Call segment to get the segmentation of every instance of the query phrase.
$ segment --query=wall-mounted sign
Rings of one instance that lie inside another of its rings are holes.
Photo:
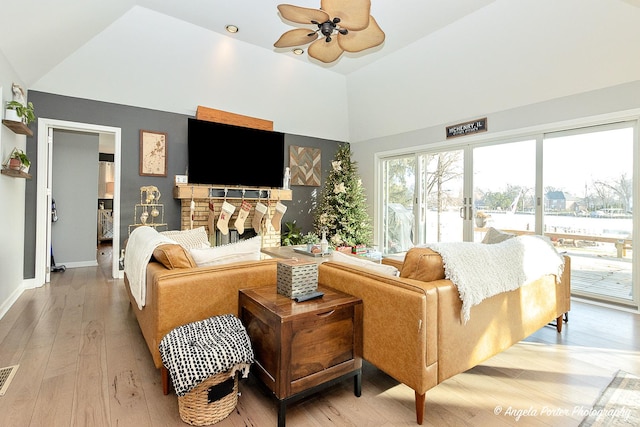
[[[450,138],[481,132],[487,131],[487,117],[483,118],[450,126],[446,127],[446,138]]]

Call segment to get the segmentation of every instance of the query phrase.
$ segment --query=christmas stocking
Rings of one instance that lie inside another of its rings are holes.
[[[247,201],[243,201],[239,211],[238,216],[234,224],[239,234],[244,234],[244,225],[247,218],[250,212],[251,208],[251,204]]]
[[[275,214],[271,219],[271,223],[273,227],[276,232],[280,232],[281,226],[281,221],[283,216],[287,209],[287,206],[278,201],[275,208]]]
[[[254,216],[252,221],[252,225],[256,233],[260,233],[261,230],[262,220],[264,216],[268,210],[267,206],[258,201],[255,207]]]
[[[221,234],[227,235],[229,230],[228,227],[229,220],[235,210],[235,206],[225,201],[222,206],[221,212],[217,222],[217,228],[223,233]]]

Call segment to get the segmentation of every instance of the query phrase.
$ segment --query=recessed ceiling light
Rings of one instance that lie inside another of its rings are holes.
[[[302,55],[304,52],[304,50],[300,48],[296,48],[291,51],[296,55]]]
[[[227,24],[226,29],[229,33],[236,33],[240,30],[239,29],[237,26],[233,25],[228,25]]]

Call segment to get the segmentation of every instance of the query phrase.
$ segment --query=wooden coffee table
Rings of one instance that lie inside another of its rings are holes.
[[[299,303],[276,293],[276,285],[268,287],[240,290],[239,297],[239,315],[249,334],[256,360],[251,370],[273,393],[279,402],[278,426],[285,426],[286,405],[305,397],[319,390],[354,376],[354,395],[361,396],[362,341],[362,300],[321,285],[318,290],[325,293],[322,298]]]

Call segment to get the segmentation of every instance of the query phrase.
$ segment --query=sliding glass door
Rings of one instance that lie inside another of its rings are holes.
[[[474,221],[474,241],[481,241],[486,233],[487,228],[492,227],[517,234],[533,233],[535,229],[535,194],[536,172],[536,140],[525,140],[509,143],[478,147],[473,149],[473,197],[475,210]]]
[[[487,142],[457,146],[453,149],[418,152],[382,159],[380,163],[382,196],[381,201],[381,248],[384,254],[401,254],[416,245],[444,241],[482,241],[489,226],[516,234],[545,234],[560,252],[567,252],[572,258],[572,291],[577,295],[637,306],[639,293],[632,281],[635,260],[633,248],[633,199],[637,151],[634,146],[637,122],[633,121],[552,133],[543,133],[515,140]]]
[[[463,150],[453,150],[418,155],[418,168],[419,174],[418,186],[419,190],[417,200],[418,220],[417,235],[419,243],[449,241],[463,241],[463,222],[460,213],[463,203]]]
[[[463,237],[463,225],[460,215],[463,197],[463,150],[454,150],[434,153],[422,153],[384,159],[381,164],[382,174],[382,249],[385,254],[401,253],[416,245],[429,242],[450,241],[461,241]]]
[[[385,159],[381,163],[382,177],[381,183],[382,193],[382,236],[381,248],[384,254],[392,254],[405,252],[416,244],[414,237],[414,209],[416,174],[416,156],[412,154],[407,156]]]
[[[633,168],[633,128],[630,123],[545,134],[543,150],[543,190],[544,234],[550,237],[559,250],[566,251],[572,258],[572,293],[579,295],[605,299],[618,302],[629,302],[633,300],[632,274],[633,198],[634,177]]]

